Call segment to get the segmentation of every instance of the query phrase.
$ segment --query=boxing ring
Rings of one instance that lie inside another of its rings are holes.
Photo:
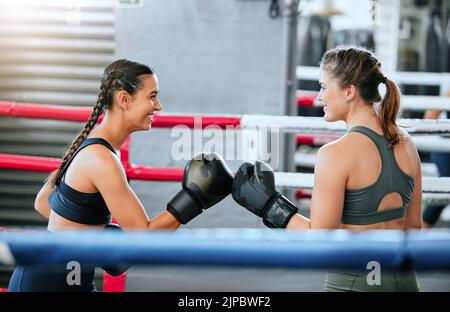
[[[412,268],[419,271],[442,270],[450,270],[450,230],[410,231],[367,231],[361,232],[342,230],[318,230],[296,231],[260,229],[182,229],[175,232],[164,231],[116,233],[108,233],[97,231],[67,231],[55,233],[45,232],[22,233],[0,232],[0,263],[10,265],[39,265],[66,264],[71,261],[87,264],[101,265],[123,263],[134,265],[175,265],[292,268],[319,269],[342,268],[365,269],[369,262],[377,261],[383,270],[399,270]]]
[[[297,132],[308,133],[310,140],[314,140],[325,132],[328,139],[338,138],[338,134],[342,135],[345,131],[345,124],[341,122],[329,123],[318,117],[299,117],[256,115],[231,115],[227,116],[166,114],[156,113],[152,124],[152,128],[170,128],[181,125],[195,130],[211,127],[227,130],[239,130],[250,134],[242,141],[249,156],[255,153],[250,150],[259,148],[257,140],[253,134],[261,128],[287,132]],[[93,109],[84,107],[69,107],[9,102],[0,102],[0,115],[30,118],[49,119],[85,122]],[[419,150],[426,150],[431,145],[433,150],[445,151],[450,148],[450,144],[442,144],[447,143],[446,139],[438,138],[434,141],[429,138],[429,134],[450,134],[450,120],[399,119],[398,123],[405,126],[409,133],[417,134],[418,138],[413,138]],[[121,159],[128,178],[138,180],[171,181],[181,181],[183,173],[183,168],[167,168],[134,165],[129,163],[129,147],[130,141],[129,137],[121,149]],[[60,164],[61,160],[54,158],[17,155],[0,154],[0,168],[49,172],[56,169]],[[275,172],[277,187],[286,187],[311,189],[314,183],[312,174],[291,173]],[[423,177],[423,192],[425,197],[450,199],[450,178],[433,178]],[[420,138],[420,134],[427,134],[424,140]],[[301,139],[301,134],[297,138],[298,143]]]
[[[401,269],[407,264],[418,270],[448,270],[450,266],[450,231],[410,232],[390,231],[384,232],[374,231],[359,233],[340,230],[336,231],[313,231],[223,230],[180,230],[176,232],[125,233],[121,234],[77,231],[60,233],[0,231],[0,263],[14,265],[48,265],[73,261],[100,265],[116,263],[166,265],[205,265],[315,268],[320,269],[341,267],[346,268],[356,268],[370,261],[378,261],[385,269]],[[324,133],[332,137],[345,132],[345,123],[329,123],[320,118],[246,115],[208,116],[157,113],[154,117],[152,128],[170,128],[181,125],[194,129],[204,129],[210,126],[253,133],[262,127],[271,128],[284,132],[300,132],[311,136],[311,140]],[[0,115],[20,117],[85,122],[93,109],[84,107],[70,107],[9,102],[0,102]],[[184,168],[166,168],[134,165],[129,162],[130,137],[121,148],[121,160],[128,178],[134,180],[171,181],[181,181]],[[51,172],[61,164],[61,160],[56,158],[0,154],[0,168],[46,172]],[[450,120],[426,120],[400,119],[399,124],[406,126],[408,132],[419,135],[450,134]],[[423,197],[432,200],[437,198],[449,200],[450,196],[450,178],[423,178]],[[275,178],[277,187],[311,189],[314,183],[312,174],[275,172]],[[104,291],[125,291],[125,273],[117,278],[104,274]],[[439,142],[433,148],[438,149],[443,145]]]

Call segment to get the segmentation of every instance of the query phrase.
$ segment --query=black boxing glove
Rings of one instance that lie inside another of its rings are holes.
[[[233,180],[233,174],[225,162],[219,154],[215,153],[202,153],[197,155],[186,164],[182,182],[182,189],[171,199],[167,205],[167,210],[174,215],[180,223],[185,224],[201,213],[205,209],[209,208],[219,202],[230,194]]]
[[[118,276],[124,273],[131,266],[122,262],[121,264],[117,264],[101,266],[104,271],[112,276]],[[106,224],[104,228],[105,231],[123,232],[119,225],[115,224]]]
[[[236,174],[232,186],[232,198],[239,204],[263,219],[265,225],[272,228],[285,228],[291,218],[299,209],[284,196],[277,192],[275,188],[274,173],[271,167],[267,164],[257,160],[254,165],[246,162],[241,165]]]

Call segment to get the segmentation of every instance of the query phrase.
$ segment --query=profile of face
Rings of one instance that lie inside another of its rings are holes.
[[[320,91],[317,97],[317,100],[320,106],[323,106],[324,114],[324,119],[329,122],[332,122],[341,120],[345,120],[348,113],[350,109],[349,100],[351,99],[349,89],[351,88],[342,88],[339,84],[339,79],[332,77],[331,73],[326,69],[321,67],[320,72],[319,85],[320,83]]]
[[[125,91],[120,91],[118,95],[118,100],[124,112],[124,118],[128,128],[132,131],[149,130],[151,127],[153,120],[154,111],[160,111],[161,107],[158,96],[159,90],[158,80],[156,75],[147,74],[140,76],[142,85],[133,96]]]

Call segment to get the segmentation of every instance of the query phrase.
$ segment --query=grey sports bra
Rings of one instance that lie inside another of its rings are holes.
[[[403,217],[411,199],[415,182],[414,178],[409,176],[401,170],[396,161],[393,149],[389,145],[391,144],[384,136],[380,135],[368,128],[360,126],[350,128],[349,132],[357,132],[365,135],[373,141],[377,148],[380,154],[382,165],[380,176],[375,183],[367,187],[355,190],[346,190],[345,195],[342,219],[342,224],[364,225],[387,221]],[[385,196],[390,193],[398,193],[403,201],[403,206],[381,211],[377,211],[379,205]]]

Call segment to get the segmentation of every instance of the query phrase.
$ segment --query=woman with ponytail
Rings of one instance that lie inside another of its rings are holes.
[[[287,228],[294,229],[398,230],[418,229],[422,228],[421,207],[421,162],[416,148],[408,134],[400,129],[396,122],[400,106],[400,92],[398,86],[382,72],[380,63],[370,51],[357,47],[338,47],[325,53],[321,61],[320,82],[320,92],[317,99],[323,107],[325,121],[345,121],[348,131],[343,137],[320,148],[317,154],[314,173],[315,181],[312,197],[309,220],[297,213],[288,221]],[[326,291],[418,291],[419,288],[414,271],[386,272],[381,266],[381,278],[379,283],[371,283],[366,266],[359,270],[351,271],[334,271],[327,274]],[[379,86],[384,86],[386,90],[383,99],[379,92]]]
[[[172,213],[165,211],[152,219],[148,217],[143,206],[129,185],[119,157],[119,149],[132,132],[151,129],[154,111],[161,111],[158,95],[159,90],[157,77],[149,66],[123,59],[111,63],[104,71],[97,100],[90,117],[63,157],[62,165],[51,174],[37,196],[35,202],[35,209],[48,219],[48,230],[54,232],[67,229],[102,229],[110,223],[113,215],[124,229],[152,230],[157,229],[177,229],[181,224]],[[67,266],[46,268],[30,267],[16,267],[9,285],[9,291],[94,291],[94,267],[81,265],[81,280],[76,283],[69,283]],[[99,116],[104,115],[102,122],[98,125]]]

